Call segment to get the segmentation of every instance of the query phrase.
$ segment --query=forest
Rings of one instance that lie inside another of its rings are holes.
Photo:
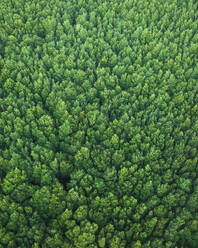
[[[0,0],[0,248],[198,248],[198,1],[193,0],[27,0]]]

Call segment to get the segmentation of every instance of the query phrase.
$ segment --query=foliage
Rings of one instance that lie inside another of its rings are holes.
[[[142,0],[97,0],[49,0],[0,0],[0,247],[88,248],[107,247],[117,248],[132,247],[155,248],[198,247],[198,117],[198,62],[198,2],[193,0],[184,1]]]

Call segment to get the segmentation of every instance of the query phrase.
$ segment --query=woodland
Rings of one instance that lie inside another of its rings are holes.
[[[193,0],[11,0],[0,0],[0,248],[168,248],[198,248],[198,1]]]

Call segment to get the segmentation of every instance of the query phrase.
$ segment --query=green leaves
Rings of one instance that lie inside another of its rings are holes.
[[[44,186],[41,188],[35,191],[31,200],[30,199],[31,204],[41,217],[42,218],[46,220],[48,218],[54,218],[60,214],[61,213],[62,213],[65,207],[65,201],[64,203],[65,195],[63,189],[60,184],[55,184],[57,185],[52,185],[52,188],[50,193],[49,187]]]
[[[77,153],[75,156],[75,163],[77,167],[78,165],[78,168],[83,167],[87,168],[91,163],[90,159],[90,155],[89,150],[87,147],[82,147]]]
[[[74,219],[78,220],[76,221],[81,221],[86,219],[87,217],[88,210],[88,206],[84,205],[86,206],[81,206],[75,211],[74,215]]]
[[[179,187],[183,190],[188,193],[190,193],[191,189],[191,185],[192,183],[190,179],[180,178],[178,184]]]
[[[156,149],[156,147],[152,146],[150,149],[150,151],[146,157],[146,161],[150,162],[153,161],[157,160],[159,158],[160,154],[160,150]]]
[[[97,116],[99,113],[99,111],[95,110],[96,111],[92,111],[88,112],[87,116],[91,127],[92,126],[95,124],[97,117]]]
[[[115,165],[118,169],[119,167],[122,163],[124,160],[124,155],[122,151],[120,150],[116,150],[113,155],[112,157],[112,161],[113,165]]]
[[[54,115],[56,119],[58,122],[59,123],[62,125],[64,124],[65,120],[67,120],[67,119],[69,115],[67,110],[67,106],[65,102],[62,100],[60,98],[56,104],[54,111]],[[67,123],[66,124],[67,126]]]
[[[85,248],[110,247],[114,248],[137,247],[150,248],[187,247],[197,247],[197,213],[198,209],[197,184],[197,136],[198,132],[197,109],[197,80],[198,76],[197,57],[198,48],[197,19],[197,1],[170,1],[144,0],[84,1],[58,0],[48,3],[44,0],[18,0],[16,1],[0,1],[0,22],[2,26],[0,32],[0,218],[0,247],[30,247]]]
[[[59,127],[59,138],[62,140],[67,140],[67,136],[72,132],[70,124],[68,120],[65,120],[63,124]]]
[[[49,136],[53,131],[54,126],[53,119],[48,115],[44,115],[38,120],[39,128],[42,129],[40,130],[44,132],[46,136]]]
[[[17,168],[15,168],[15,169],[9,172],[6,177],[4,181],[4,184],[2,185],[2,189],[5,194],[9,194],[18,186],[22,183],[27,181],[28,180],[26,175],[24,171],[21,171]]]
[[[72,216],[72,210],[66,209],[64,211],[58,218],[61,228],[64,228],[69,226],[69,222],[71,222]]]
[[[165,196],[166,194],[166,192],[167,194],[170,189],[170,187],[167,183],[165,184],[160,184],[157,189],[157,193],[159,197]]]

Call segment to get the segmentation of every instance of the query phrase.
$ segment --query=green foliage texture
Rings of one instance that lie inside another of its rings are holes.
[[[37,0],[0,0],[0,248],[126,248],[198,248],[198,1],[193,0]]]

